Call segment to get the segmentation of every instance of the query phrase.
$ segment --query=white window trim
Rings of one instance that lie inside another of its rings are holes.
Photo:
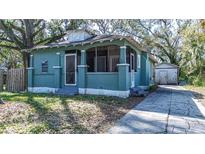
[[[137,68],[141,68],[141,55],[139,53],[137,56]]]
[[[137,68],[133,67],[136,66],[134,64],[135,64],[134,60],[135,62],[135,57],[133,53],[130,53],[130,70],[131,76],[130,74],[131,87],[132,89],[135,85],[135,69]],[[133,56],[133,61],[132,59]],[[133,64],[134,66],[131,65]],[[132,66],[133,68],[132,70]]]

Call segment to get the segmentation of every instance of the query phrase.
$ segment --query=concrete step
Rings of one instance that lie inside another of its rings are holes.
[[[135,88],[130,88],[130,92],[131,96],[147,96],[149,92],[148,90],[138,87],[133,87]]]

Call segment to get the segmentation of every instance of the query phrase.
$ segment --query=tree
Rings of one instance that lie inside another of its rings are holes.
[[[79,20],[53,20],[47,21],[40,19],[36,20],[32,19],[28,19],[8,20],[2,20],[1,18],[0,23],[0,47],[3,48],[10,49],[10,52],[15,51],[22,51],[22,49],[29,49],[34,47],[34,46],[46,44],[53,42],[54,42],[60,39],[65,35],[67,30],[77,28],[79,25]],[[27,52],[21,52],[23,59],[23,63],[25,71],[25,73],[28,65],[28,57],[29,53]],[[25,74],[25,81],[27,84],[27,74],[26,72]]]
[[[14,50],[11,51],[10,49],[2,48],[0,51],[0,64],[4,67],[8,69],[21,67],[23,66],[22,57],[22,53],[21,55],[18,51]]]
[[[84,20],[86,30],[87,29],[89,29],[93,31],[98,34],[108,34],[106,35],[120,34],[120,31],[117,30],[121,30],[119,28],[119,22],[122,20],[110,19],[92,19],[90,20]]]
[[[138,40],[153,54],[158,57],[161,61],[165,62],[169,62],[178,65],[180,60],[181,60],[180,56],[181,44],[181,34],[184,29],[189,25],[190,21],[191,20],[164,20],[160,19],[162,20],[124,20],[121,24],[121,29],[122,33],[128,34],[133,36]]]
[[[192,83],[196,85],[202,85],[205,80],[203,75],[204,71],[205,61],[204,57],[205,53],[205,35],[204,30],[203,23],[199,21],[195,21],[197,22],[192,23],[192,25],[184,30],[183,34],[182,45],[183,43],[182,52],[182,60],[180,61],[180,65],[182,73],[183,73],[183,77],[187,79]]]

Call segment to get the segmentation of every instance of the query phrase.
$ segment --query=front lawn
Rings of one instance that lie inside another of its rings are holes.
[[[99,96],[85,95],[86,96],[80,95],[66,97],[48,94],[15,93],[1,92],[0,97],[7,103],[3,104],[0,104],[0,133],[104,133],[119,119],[131,109],[135,105],[142,101],[143,97],[131,97],[126,99],[114,97]]]

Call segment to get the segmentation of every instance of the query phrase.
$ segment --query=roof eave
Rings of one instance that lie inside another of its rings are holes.
[[[47,49],[52,48],[50,49],[57,48],[65,47],[76,46],[81,46],[90,44],[99,43],[99,42],[102,43],[108,41],[112,42],[113,41],[119,40],[121,41],[125,41],[125,40],[130,44],[132,45],[139,50],[143,52],[148,52],[145,48],[141,47],[140,46],[135,44],[134,41],[135,41],[137,40],[132,40],[132,41],[125,36],[120,36],[122,37],[115,38],[105,39],[107,38],[103,39],[101,39],[88,42],[90,41],[88,41],[76,43],[70,43],[66,45],[67,44],[61,45],[51,46],[47,46],[37,47],[39,48],[35,47],[30,49],[25,49],[21,51],[26,52],[31,52],[36,50],[40,50]],[[136,42],[138,44],[140,43]]]

